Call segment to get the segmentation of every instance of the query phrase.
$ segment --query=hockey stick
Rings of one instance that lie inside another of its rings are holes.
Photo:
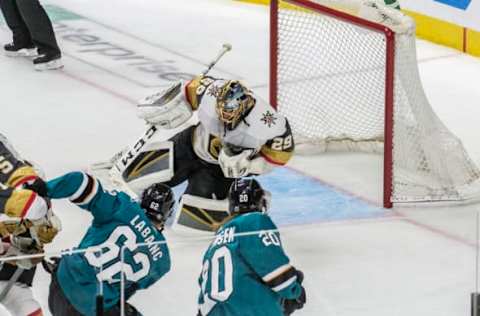
[[[205,76],[218,62],[226,53],[232,49],[232,45],[227,43],[226,43],[222,45],[222,48],[215,59],[210,62],[206,69],[202,72],[201,71],[201,76]],[[160,96],[160,93],[161,93],[166,96],[172,93],[176,96],[178,92],[173,93],[175,91],[179,91],[181,86],[182,85],[175,85],[166,90],[155,94],[152,96]],[[139,107],[146,107],[157,106],[154,104],[140,104],[136,106]]]
[[[232,45],[230,44],[226,43],[222,45],[222,49],[214,60],[209,64],[207,69],[202,72],[201,75],[205,76],[216,64],[226,53],[232,49]]]
[[[25,270],[25,269],[18,267],[13,274],[7,284],[1,292],[0,295],[0,302],[4,300],[13,286],[17,281]]]

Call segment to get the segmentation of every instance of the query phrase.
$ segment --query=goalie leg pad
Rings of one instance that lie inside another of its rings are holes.
[[[214,232],[219,228],[225,219],[229,215],[227,211],[228,207],[228,200],[216,200],[204,198],[187,194],[182,196],[179,208],[177,212],[174,224],[178,224],[197,230]]]
[[[208,164],[196,172],[190,177],[188,186],[182,198],[181,203],[176,215],[176,223],[191,228],[204,231],[216,231],[228,216],[228,202],[226,198],[233,179],[225,178],[219,166]]]
[[[121,178],[134,193],[140,196],[145,189],[154,183],[165,182],[169,181],[173,176],[174,172],[173,168],[174,163],[173,156],[173,143],[170,141],[163,141],[150,143],[143,147],[136,157],[121,171]]]

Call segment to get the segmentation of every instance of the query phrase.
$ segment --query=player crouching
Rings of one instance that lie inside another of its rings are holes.
[[[282,247],[279,234],[275,225],[266,213],[269,200],[268,193],[262,189],[256,180],[250,179],[241,179],[234,182],[231,187],[228,195],[230,216],[217,232],[216,237],[207,250],[203,259],[203,267],[199,282],[201,289],[199,297],[199,316],[263,316],[289,315],[297,309],[301,309],[306,301],[306,294],[303,285],[303,273],[292,266]]]

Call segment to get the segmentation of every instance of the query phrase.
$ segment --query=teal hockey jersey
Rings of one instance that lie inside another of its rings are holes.
[[[281,298],[292,299],[298,298],[301,293],[301,286],[297,279],[296,273],[282,247],[280,237],[277,228],[268,215],[257,212],[242,215],[235,217],[222,226],[218,231],[215,238],[204,255],[202,272],[199,281],[201,289],[198,301],[201,316],[279,316],[283,315],[280,303]]]
[[[95,298],[99,291],[99,280],[103,285],[104,305],[107,310],[120,302],[121,249],[124,248],[124,276],[127,300],[137,289],[145,289],[158,280],[170,270],[170,256],[164,237],[149,220],[138,203],[122,192],[106,192],[97,180],[89,175],[81,172],[73,172],[47,182],[48,196],[54,199],[63,198],[69,198],[71,202],[88,211],[93,215],[93,222],[77,248],[101,247],[102,253],[89,252],[80,254],[63,255],[56,273],[59,284],[70,303],[81,313],[88,316],[95,315]],[[145,243],[145,246],[137,246],[138,243]]]

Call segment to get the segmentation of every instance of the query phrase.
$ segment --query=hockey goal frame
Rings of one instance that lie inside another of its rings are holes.
[[[383,207],[392,209],[393,205],[391,199],[393,188],[393,136],[394,94],[395,48],[395,33],[389,28],[381,24],[375,23],[347,13],[307,0],[270,0],[270,82],[269,97],[271,105],[277,109],[278,75],[278,24],[279,2],[285,2],[297,6],[346,22],[383,34],[385,36],[386,46],[385,59],[386,57],[385,68],[385,103],[384,126],[384,154],[383,177]]]

